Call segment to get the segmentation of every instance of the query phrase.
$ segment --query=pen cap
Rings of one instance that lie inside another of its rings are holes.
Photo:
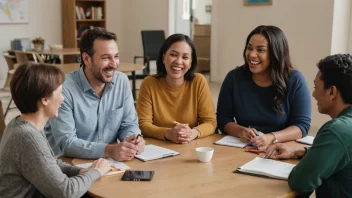
[[[198,160],[202,162],[209,162],[211,159],[213,155],[214,149],[210,147],[198,147],[197,149],[196,147],[196,152]]]

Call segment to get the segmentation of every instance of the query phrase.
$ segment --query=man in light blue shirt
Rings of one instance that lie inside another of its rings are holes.
[[[111,158],[120,161],[130,160],[137,154],[141,153],[144,150],[145,140],[137,134],[141,134],[138,124],[138,119],[135,108],[129,81],[127,76],[120,72],[116,71],[119,63],[119,54],[116,39],[116,34],[109,32],[102,28],[95,28],[86,32],[82,37],[80,42],[80,46],[82,65],[80,69],[67,75],[63,87],[64,102],[59,109],[58,117],[50,120],[45,128],[47,137],[52,148],[56,155],[61,155],[73,157],[93,159],[102,157]]]

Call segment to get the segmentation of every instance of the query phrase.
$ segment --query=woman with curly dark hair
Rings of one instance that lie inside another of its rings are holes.
[[[292,67],[290,59],[288,42],[282,30],[274,26],[258,26],[248,35],[243,55],[245,64],[229,72],[222,85],[219,97],[217,111],[217,120],[219,129],[227,134],[238,137],[245,142],[251,142],[254,146],[261,147],[265,147],[271,143],[291,141],[306,136],[310,127],[311,117],[311,102],[310,93],[303,75]]]

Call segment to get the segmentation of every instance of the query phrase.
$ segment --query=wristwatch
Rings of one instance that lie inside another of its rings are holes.
[[[274,139],[273,144],[280,142],[278,141],[277,137],[274,132],[271,132],[272,135],[273,133],[275,140]]]

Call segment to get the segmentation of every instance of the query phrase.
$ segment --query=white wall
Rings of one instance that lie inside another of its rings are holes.
[[[5,51],[10,49],[10,41],[16,38],[28,38],[32,39],[39,36],[45,39],[45,43],[46,47],[50,44],[58,44],[62,43],[62,35],[61,12],[61,1],[57,0],[31,0],[29,4],[29,23],[25,24],[0,24],[0,30],[1,34],[0,39],[0,51]],[[8,67],[2,55],[0,58],[0,80],[5,80],[7,75]]]
[[[211,13],[207,13],[205,9],[205,6],[208,5],[212,5],[212,0],[192,0],[195,1],[195,9],[193,15],[194,13],[194,17],[198,19],[198,23],[201,24],[210,24],[211,22]]]
[[[190,24],[191,24],[189,19],[183,19],[182,15],[183,13],[183,0],[176,0],[175,9],[175,33],[181,33],[190,36],[191,27]]]
[[[123,32],[123,28],[122,24],[123,20],[122,15],[122,0],[107,0],[106,3],[106,12],[107,18],[106,23],[107,21],[106,27],[107,25],[106,29],[117,34],[118,45],[120,48],[121,36]]]
[[[110,12],[108,14],[108,29],[114,30],[118,31],[120,56],[121,61],[126,62],[133,62],[133,56],[139,55],[143,55],[143,52],[141,36],[141,30],[164,30],[167,37],[168,33],[168,7],[169,9],[168,1],[164,0],[150,0],[146,1],[136,0],[119,0],[119,3],[114,2],[118,0],[109,0],[108,1],[111,5],[115,5],[119,4],[120,9],[118,8],[111,8],[112,11]],[[111,12],[122,12],[121,13],[118,20],[109,16]]]
[[[331,54],[342,53],[346,53],[350,50],[348,50],[349,44],[349,40],[351,17],[351,9],[352,5],[351,0],[335,0],[334,5],[334,11],[333,22],[332,33],[331,50]]]
[[[275,25],[281,28],[287,37],[289,42],[292,62],[297,69],[303,73],[308,83],[310,90],[313,91],[313,81],[317,72],[316,63],[322,58],[330,54],[333,46],[333,51],[343,51],[345,47],[342,43],[344,39],[339,39],[338,44],[332,43],[334,7],[334,0],[312,0],[308,1],[304,0],[283,0],[273,1],[273,6],[243,6],[243,1],[223,0],[213,2],[212,21],[212,29],[211,70],[211,80],[217,82],[222,82],[228,72],[237,66],[242,65],[243,61],[242,55],[247,35],[256,27],[263,24],[268,25]],[[312,126],[319,127],[330,118],[318,114],[315,100],[312,97]],[[336,5],[340,7],[346,6],[348,10],[351,8],[347,0]],[[344,32],[334,31],[334,36],[338,37],[346,33]],[[346,24],[346,21],[334,25],[340,27]],[[344,14],[336,14],[340,11],[335,11],[335,14],[339,16]]]

